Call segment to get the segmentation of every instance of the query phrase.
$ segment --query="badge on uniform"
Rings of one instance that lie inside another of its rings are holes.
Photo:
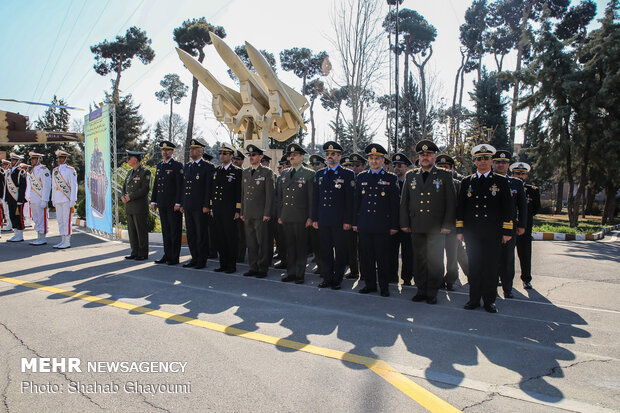
[[[298,184],[299,188],[302,188],[303,184],[307,183],[306,182],[305,178],[301,178],[296,181],[299,185]]]
[[[228,182],[232,182],[232,180],[236,177],[232,174],[228,174],[226,178],[227,178]]]
[[[441,185],[443,184],[442,179],[435,179],[434,181],[433,179],[433,185],[437,188],[435,189],[439,190]]]
[[[321,185],[323,180],[323,177],[319,177],[318,182],[319,185]]]
[[[496,184],[493,184],[489,189],[491,192],[493,196],[495,196],[499,190],[499,189]]]
[[[517,191],[516,189],[511,189],[511,195],[514,196],[516,195]]]
[[[379,185],[390,185],[390,182],[382,180],[380,180],[376,183]]]
[[[336,189],[340,189],[342,185],[340,184],[344,183],[344,179],[339,179],[341,178],[334,180],[335,184],[336,185],[334,185]]]
[[[473,192],[471,185],[468,188],[466,193],[467,197],[471,197]]]
[[[417,182],[415,178],[413,179],[412,180],[411,185],[411,189],[415,189],[417,185]]]
[[[265,177],[263,176],[262,176],[255,178],[256,185],[257,184],[261,184],[259,183],[265,180]]]

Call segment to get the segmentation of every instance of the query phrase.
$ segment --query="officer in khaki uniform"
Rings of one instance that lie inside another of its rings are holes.
[[[142,152],[127,151],[128,163],[132,168],[127,174],[123,187],[123,195],[121,199],[125,206],[131,251],[131,255],[124,257],[127,259],[146,260],[148,256],[148,228],[147,223],[149,204],[149,200],[148,195],[151,183],[151,171],[140,164]]]
[[[263,151],[254,145],[248,145],[246,149],[250,158],[250,167],[246,168],[242,173],[241,206],[241,219],[243,223],[248,251],[249,271],[242,275],[247,276],[255,276],[260,279],[267,276],[268,267],[271,261],[273,250],[273,242],[269,238],[269,228],[271,217],[275,183],[275,177],[272,170],[262,165]]]
[[[414,254],[414,279],[417,290],[417,294],[411,299],[417,302],[426,300],[429,304],[437,304],[437,292],[441,285],[444,271],[443,258],[445,235],[454,231],[455,225],[456,193],[451,172],[435,167],[437,147],[431,140],[421,140],[415,148],[420,160],[420,168],[409,172],[405,180],[401,197],[400,212],[400,222],[402,231],[412,233],[412,243]]]
[[[291,167],[282,172],[278,190],[278,201],[279,215],[278,222],[282,224],[286,238],[287,264],[287,276],[281,279],[285,282],[294,281],[298,284],[303,283],[307,259],[308,235],[308,227],[312,225],[311,215],[313,198],[313,184],[315,173],[312,169],[305,167],[302,163],[306,152],[299,144],[288,144],[287,151]]]

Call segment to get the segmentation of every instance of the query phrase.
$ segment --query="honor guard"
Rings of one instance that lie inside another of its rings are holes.
[[[71,216],[74,211],[74,207],[77,200],[77,195],[78,187],[76,170],[67,164],[68,152],[58,149],[55,153],[58,165],[52,172],[52,192],[51,197],[52,203],[56,210],[56,216],[61,237],[61,242],[53,246],[54,248],[63,249],[70,247],[71,228]]]
[[[326,167],[316,172],[314,180],[313,205],[312,212],[313,228],[317,231],[320,238],[320,245],[321,273],[323,280],[318,287],[323,288],[340,289],[347,261],[347,236],[352,226],[353,204],[353,194],[355,186],[355,177],[353,172],[340,166],[342,146],[333,141],[328,141],[322,146],[326,157]]]
[[[157,164],[155,176],[154,185],[151,196],[151,208],[159,211],[164,249],[164,253],[162,257],[155,261],[156,264],[162,264],[175,265],[179,263],[182,235],[182,218],[181,207],[183,195],[183,164],[172,158],[176,145],[169,141],[163,141],[159,143],[162,156],[162,160]]]
[[[249,271],[242,275],[247,276],[255,276],[259,278],[267,277],[267,271],[273,255],[273,239],[269,239],[270,233],[269,229],[272,212],[272,205],[274,196],[275,178],[273,171],[262,165],[263,151],[256,146],[251,144],[246,149],[250,159],[250,166],[242,171],[241,222],[243,223],[248,250]]]
[[[216,232],[219,237],[218,250],[220,266],[213,271],[219,272],[232,273],[236,272],[238,232],[236,226],[240,216],[241,202],[241,181],[242,169],[232,164],[232,159],[236,150],[230,144],[224,143],[219,149],[219,156],[221,164],[215,169],[211,191],[211,214],[213,218]]]
[[[6,175],[6,192],[5,199],[7,203],[9,211],[9,217],[11,221],[14,232],[14,236],[6,241],[10,242],[19,242],[23,241],[24,220],[24,205],[26,201],[25,195],[27,187],[27,177],[25,172],[21,170],[19,166],[23,156],[11,152],[9,157],[11,164]]]
[[[214,166],[203,158],[205,144],[193,138],[190,142],[190,161],[185,164],[183,171],[184,182],[183,186],[182,211],[185,217],[187,241],[191,256],[191,260],[185,263],[182,267],[193,267],[199,269],[205,267],[209,251],[208,215],[210,211],[210,195],[214,172]]]
[[[46,236],[48,229],[48,204],[50,199],[51,189],[51,174],[48,168],[41,163],[43,155],[35,152],[30,152],[29,154],[32,170],[28,175],[28,182],[25,196],[29,203],[32,216],[37,234],[37,239],[30,242],[30,245],[43,245],[47,243]]]
[[[499,266],[499,276],[505,298],[513,298],[512,289],[515,271],[515,250],[516,236],[522,235],[525,231],[527,216],[527,202],[524,189],[523,181],[517,178],[507,176],[509,166],[512,155],[509,151],[503,150],[498,150],[493,157],[493,172],[506,178],[510,187],[511,195],[511,217],[514,224],[511,239],[502,245]]]
[[[516,246],[521,268],[521,278],[524,289],[532,289],[531,280],[532,280],[531,271],[532,232],[533,218],[540,210],[540,195],[538,187],[527,183],[528,175],[531,169],[527,163],[521,162],[511,164],[510,169],[514,177],[522,180],[525,184],[525,190],[527,205],[527,219],[524,233],[517,236]]]
[[[391,266],[390,272],[391,282],[398,282],[399,254],[401,257],[401,273],[400,277],[403,281],[403,285],[412,285],[413,271],[413,254],[411,233],[403,232],[401,228],[399,232],[392,237],[391,254],[390,260]],[[407,172],[412,163],[406,155],[402,153],[397,153],[392,156],[394,172],[397,176],[400,196],[402,197],[403,188]]]
[[[496,151],[494,147],[488,144],[479,144],[471,150],[477,170],[474,174],[465,177],[461,183],[457,204],[456,225],[458,239],[465,242],[469,264],[469,300],[464,308],[470,310],[479,307],[482,298],[486,312],[493,313],[498,312],[495,302],[497,291],[499,258],[502,244],[510,240],[513,227],[511,212],[511,200],[510,189],[507,179],[491,172],[491,160]]]
[[[299,284],[304,283],[305,270],[307,259],[308,233],[307,228],[312,225],[313,183],[316,172],[302,165],[306,152],[300,145],[292,143],[285,149],[292,167],[283,171],[278,190],[278,201],[279,215],[278,222],[282,224],[286,241],[287,275],[281,280],[285,282],[292,281]]]
[[[379,284],[381,297],[389,297],[389,253],[390,237],[398,232],[399,224],[398,214],[399,210],[399,198],[397,178],[394,174],[383,170],[386,151],[381,145],[373,143],[367,146],[365,150],[370,165],[370,169],[359,174],[356,179],[354,199],[354,228],[359,234],[361,271],[366,285],[358,292],[365,294],[377,291],[377,277]]]
[[[237,230],[237,244],[236,261],[240,263],[244,262],[247,247],[246,244],[245,230],[243,221],[239,219],[235,221],[235,223]],[[233,157],[232,164],[242,169],[243,171],[243,165],[246,157],[241,150],[237,149]]]
[[[459,278],[458,266],[460,265],[463,272],[467,277],[468,271],[467,257],[463,243],[457,239],[456,231],[451,231],[450,234],[445,234],[446,271],[443,280],[442,287],[448,291],[454,291],[454,284]],[[452,173],[454,185],[457,193],[460,189],[460,183],[463,177],[455,171],[455,162],[453,158],[446,154],[441,154],[437,156],[436,165],[440,168],[446,169]]]
[[[11,167],[11,161],[7,159],[2,159],[0,174],[0,206],[1,208],[0,215],[2,215],[2,220],[0,224],[2,227],[1,231],[4,232],[12,231],[12,223],[9,216],[9,211],[7,201],[7,197],[9,196],[7,192],[6,181],[7,177],[10,173]]]
[[[126,176],[123,187],[121,200],[125,205],[131,253],[131,254],[124,259],[146,260],[148,257],[148,219],[149,210],[148,195],[151,185],[151,174],[150,170],[141,165],[142,152],[127,151],[127,163],[131,168]]]
[[[438,148],[431,140],[422,140],[416,144],[415,150],[420,161],[420,168],[409,172],[406,178],[401,199],[400,212],[401,230],[412,233],[412,242],[414,254],[414,278],[418,293],[411,299],[415,302],[425,301],[429,304],[437,304],[437,293],[442,284],[444,272],[444,247],[445,235],[455,231],[456,191],[454,185],[452,173],[446,170],[437,168],[435,164],[437,156]]]

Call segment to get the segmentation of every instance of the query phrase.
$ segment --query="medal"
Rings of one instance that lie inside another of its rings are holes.
[[[471,197],[472,195],[472,188],[470,185],[469,187],[466,194],[468,196],[466,197]]]
[[[499,189],[496,184],[494,184],[489,188],[490,192],[491,190],[492,196],[495,196],[499,190]]]
[[[199,179],[199,175],[196,175],[196,179],[198,180]]]
[[[299,186],[300,189],[301,187],[302,189],[303,185],[301,182],[298,186]]]
[[[335,188],[340,189],[341,187],[341,185],[339,184],[335,184]]]

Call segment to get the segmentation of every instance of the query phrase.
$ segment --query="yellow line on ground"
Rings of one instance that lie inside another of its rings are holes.
[[[41,284],[8,277],[0,276],[0,281],[29,288],[45,291],[99,304],[136,312],[170,320],[256,341],[296,350],[312,354],[365,366],[419,404],[431,412],[459,412],[461,411],[414,382],[383,361],[377,359],[289,340],[266,335],[173,313],[100,297],[79,293]]]

